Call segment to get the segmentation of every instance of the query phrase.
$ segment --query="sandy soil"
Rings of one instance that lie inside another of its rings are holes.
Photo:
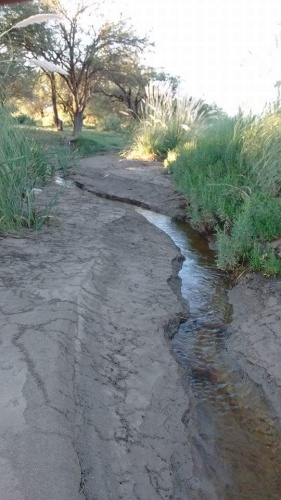
[[[192,423],[192,403],[182,385],[179,369],[169,350],[168,337],[173,335],[182,319],[188,314],[188,307],[181,301],[178,274],[181,258],[178,250],[167,236],[150,224],[125,201],[174,216],[183,213],[184,201],[174,189],[168,176],[161,175],[161,165],[125,161],[113,156],[100,156],[82,161],[80,172],[72,178],[79,185],[65,189],[55,210],[54,224],[37,233],[23,233],[19,239],[1,238],[0,270],[1,274],[0,301],[1,342],[0,349],[0,500],[154,500],[161,499],[184,500],[220,500],[222,495],[217,495],[194,443],[196,432]],[[276,281],[269,282],[265,293],[264,282],[248,281],[239,284],[231,293],[234,310],[233,334],[228,347],[238,361],[275,398],[280,390],[280,328],[280,303]],[[44,197],[51,197],[60,188],[54,185],[45,190]]]

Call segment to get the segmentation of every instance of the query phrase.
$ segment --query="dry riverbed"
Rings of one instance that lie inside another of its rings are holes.
[[[161,165],[121,160],[117,157],[105,155],[82,161],[79,173],[72,177],[76,184],[63,191],[54,213],[54,224],[37,233],[23,233],[19,239],[1,239],[1,336],[0,373],[1,409],[0,432],[0,500],[154,500],[161,499],[184,500],[205,500],[221,499],[205,469],[195,443],[197,437],[192,418],[193,404],[182,384],[179,368],[171,353],[168,339],[189,312],[180,295],[180,281],[177,276],[181,259],[180,253],[168,236],[153,226],[128,204],[134,204],[170,215],[183,214],[184,201],[173,188],[169,177],[161,175]],[[234,307],[232,333],[228,344],[229,352],[257,383],[262,384],[276,411],[280,411],[281,364],[280,284],[277,280],[266,281],[261,277],[247,277],[229,294]],[[51,196],[61,187],[53,185],[43,195]]]

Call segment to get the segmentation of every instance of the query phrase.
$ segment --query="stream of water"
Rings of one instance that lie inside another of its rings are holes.
[[[189,319],[182,325],[172,341],[172,347],[176,360],[184,369],[185,377],[194,397],[196,408],[196,424],[200,441],[196,444],[205,462],[206,472],[213,480],[218,492],[217,499],[236,500],[281,500],[281,438],[278,423],[261,389],[240,369],[227,352],[227,326],[231,319],[231,308],[227,300],[227,285],[222,275],[216,267],[214,252],[209,249],[207,241],[199,234],[186,224],[175,222],[166,216],[141,209],[137,210],[149,221],[169,235],[185,258],[180,274],[182,282],[182,295],[188,302],[190,312]]]

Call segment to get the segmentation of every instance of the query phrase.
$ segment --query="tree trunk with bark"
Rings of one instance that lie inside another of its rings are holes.
[[[76,137],[79,135],[82,130],[83,124],[83,111],[75,111],[73,117],[73,136]]]
[[[59,118],[57,103],[56,84],[55,77],[54,73],[51,73],[48,75],[50,80],[51,86],[51,93],[53,112],[53,116],[54,126],[57,130],[61,130],[61,128],[60,124],[61,120]]]

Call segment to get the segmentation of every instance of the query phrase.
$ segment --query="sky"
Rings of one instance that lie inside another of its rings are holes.
[[[155,42],[155,50],[153,55],[149,55],[146,62],[156,67],[162,67],[173,75],[179,75],[183,81],[182,85],[183,91],[198,97],[203,97],[209,102],[215,102],[229,113],[234,114],[241,105],[256,112],[261,110],[266,102],[277,96],[274,86],[277,80],[281,80],[281,47],[276,47],[275,36],[281,33],[281,0],[120,0],[115,0],[115,8],[119,11],[123,11],[125,17],[130,17],[139,34],[149,33],[151,40]]]

